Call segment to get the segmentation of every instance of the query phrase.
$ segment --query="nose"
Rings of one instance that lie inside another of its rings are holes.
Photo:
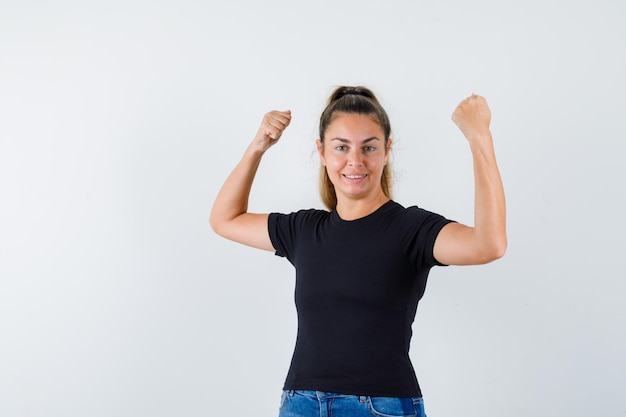
[[[352,149],[348,155],[348,164],[351,166],[360,166],[362,163],[362,156],[361,152],[357,149]]]

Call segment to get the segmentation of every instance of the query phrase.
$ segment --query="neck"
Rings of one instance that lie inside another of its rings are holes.
[[[341,219],[350,221],[362,218],[374,212],[390,200],[382,191],[374,198],[364,199],[350,199],[346,198],[338,199],[336,210]]]

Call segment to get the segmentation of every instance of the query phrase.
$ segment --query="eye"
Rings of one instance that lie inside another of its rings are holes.
[[[377,149],[373,146],[366,146],[365,148],[364,146],[364,151],[367,152],[372,152],[376,150]]]
[[[345,145],[340,145],[334,148],[336,149],[336,150],[341,152],[347,150],[347,146]]]

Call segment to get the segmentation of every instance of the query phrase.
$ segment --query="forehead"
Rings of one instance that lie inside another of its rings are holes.
[[[335,115],[329,125],[325,137],[331,139],[337,137],[347,139],[359,139],[373,137],[377,137],[384,140],[384,134],[382,128],[375,115],[371,114],[366,114],[346,113],[340,112]]]

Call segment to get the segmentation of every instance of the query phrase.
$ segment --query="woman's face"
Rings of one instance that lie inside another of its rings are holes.
[[[329,177],[334,186],[339,202],[343,198],[355,199],[376,198],[382,194],[381,179],[382,173],[388,157],[391,140],[386,144],[383,131],[378,122],[370,115],[347,113],[337,113],[325,133],[324,142],[316,141],[322,163],[326,168]]]

